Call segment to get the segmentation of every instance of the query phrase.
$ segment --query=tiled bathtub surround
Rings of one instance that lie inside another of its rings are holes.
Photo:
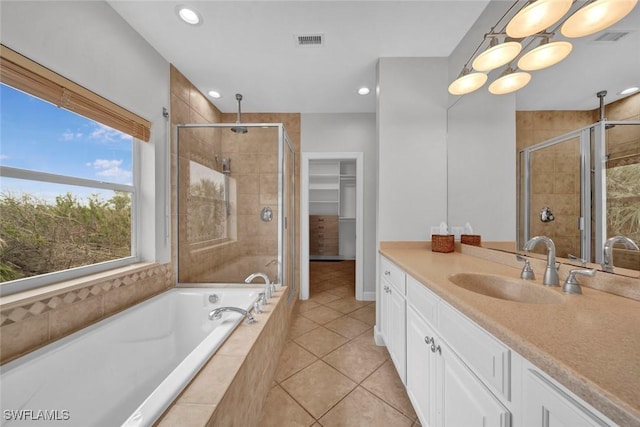
[[[262,410],[264,399],[268,392],[286,337],[288,320],[294,306],[286,303],[287,287],[279,290],[263,309],[263,313],[254,315],[257,322],[253,324],[242,322],[155,425],[163,427],[242,426],[252,426],[257,425]]]
[[[0,298],[0,363],[7,362],[129,307],[166,290],[172,286],[173,276],[170,264],[164,265],[147,263],[118,269],[63,283]]]

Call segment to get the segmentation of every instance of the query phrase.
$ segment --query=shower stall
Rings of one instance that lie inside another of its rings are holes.
[[[289,286],[289,299],[298,291],[295,270],[295,154],[283,124],[242,123],[242,132],[238,132],[239,124],[186,124],[176,126],[177,179],[175,183],[177,198],[177,283],[190,285],[200,283],[243,283],[248,276],[257,272],[266,273],[273,283]]]
[[[547,235],[555,242],[558,256],[598,263],[602,262],[604,242],[612,236],[623,235],[640,243],[640,121],[609,121],[603,119],[593,124],[520,150],[518,156],[518,248],[534,235]],[[615,248],[615,266],[636,270],[640,270],[640,252]]]

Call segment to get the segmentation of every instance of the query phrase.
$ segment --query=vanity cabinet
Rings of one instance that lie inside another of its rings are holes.
[[[504,344],[385,257],[380,257],[381,311],[381,331],[393,362],[406,386],[407,392],[422,425],[430,427],[487,426],[514,427],[576,427],[615,426],[611,421]]]
[[[405,294],[406,286],[406,274],[394,264],[384,257],[381,261],[380,281],[381,287],[381,312],[382,334],[387,349],[403,383],[406,383],[406,298]]]
[[[458,356],[437,331],[412,305],[413,299],[409,299],[409,306],[407,311],[407,392],[422,425],[430,427],[449,427],[464,426],[475,427],[494,426],[507,427],[511,425],[510,411],[491,392]]]
[[[534,427],[586,427],[607,426],[611,425],[598,416],[567,393],[533,366],[529,365],[524,367],[523,388],[523,425]]]

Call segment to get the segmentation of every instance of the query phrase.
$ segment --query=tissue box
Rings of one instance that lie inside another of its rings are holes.
[[[481,246],[481,236],[479,235],[462,234],[461,237],[461,243],[464,244],[472,245],[477,246]]]
[[[432,240],[432,252],[440,252],[447,253],[454,252],[455,248],[454,241],[455,243],[455,237],[453,234],[449,235],[438,235],[434,234],[431,236]]]

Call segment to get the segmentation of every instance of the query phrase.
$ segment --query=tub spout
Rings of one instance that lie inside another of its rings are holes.
[[[266,299],[267,299],[271,298],[272,294],[273,291],[271,282],[267,274],[261,272],[257,272],[250,275],[245,279],[245,283],[251,283],[256,277],[260,277],[264,279],[265,283],[265,293]]]
[[[237,312],[241,314],[246,317],[249,324],[255,323],[255,318],[251,314],[251,313],[246,310],[240,308],[234,307],[220,307],[213,310],[209,313],[209,320],[217,320],[221,318],[223,312],[231,311],[233,312]]]

